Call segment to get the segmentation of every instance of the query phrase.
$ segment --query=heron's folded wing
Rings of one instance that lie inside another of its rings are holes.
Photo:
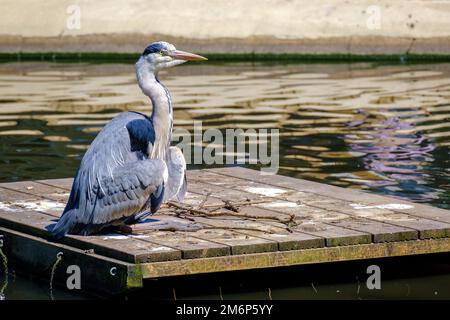
[[[143,210],[147,207],[158,205],[151,202],[157,201],[163,187],[165,176],[167,173],[167,168],[164,161],[156,159],[147,159],[128,163],[120,167],[115,168],[110,176],[103,177],[95,182],[91,191],[93,199],[90,223],[97,224],[105,224],[125,217],[129,217]]]

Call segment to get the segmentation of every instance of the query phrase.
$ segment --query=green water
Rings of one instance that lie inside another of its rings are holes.
[[[250,128],[276,128],[280,130],[280,174],[351,188],[357,188],[450,209],[450,155],[450,64],[385,65],[369,63],[345,64],[288,64],[228,63],[218,64],[183,65],[161,74],[161,79],[173,94],[175,127],[192,130],[194,121],[202,120],[203,129]],[[150,113],[149,103],[136,84],[133,64],[116,64],[24,62],[0,64],[0,182],[73,176],[84,152],[101,127],[120,111],[131,110]],[[49,298],[48,282],[39,282],[22,276],[9,281],[6,298]],[[434,297],[445,291],[440,288],[433,291],[433,285],[449,284],[449,272],[435,274],[432,267],[429,273],[411,276],[417,283],[430,284],[430,289],[417,289],[417,296]],[[272,289],[272,296],[309,298],[313,286],[300,283],[292,287],[287,284]],[[265,297],[267,289],[257,289],[225,288],[223,295],[236,298]],[[393,290],[400,276],[394,272],[391,281],[393,288],[383,291],[384,297],[405,296]],[[336,285],[330,277],[329,282],[321,285],[328,294],[316,297],[331,297]],[[70,292],[54,290],[55,299],[80,297]],[[216,297],[219,285],[205,289],[206,297]],[[337,290],[349,292],[355,281],[347,280]],[[201,292],[187,292],[184,296],[205,297]],[[439,265],[449,265],[445,259]]]

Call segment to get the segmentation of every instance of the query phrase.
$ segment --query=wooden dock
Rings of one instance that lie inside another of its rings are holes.
[[[62,179],[6,183],[0,184],[0,246],[10,262],[19,268],[37,275],[48,277],[59,255],[60,262],[55,270],[55,281],[66,283],[68,265],[78,265],[81,269],[82,289],[114,294],[142,286],[145,279],[194,274],[275,267],[445,252],[450,252],[450,211],[388,197],[282,176],[261,175],[258,171],[236,167],[188,171],[188,193],[184,203],[164,207],[148,222],[136,225],[132,234],[119,233],[90,236],[66,236],[60,244],[49,240],[47,229],[59,216],[69,195],[72,179]],[[192,231],[171,231],[175,224]]]

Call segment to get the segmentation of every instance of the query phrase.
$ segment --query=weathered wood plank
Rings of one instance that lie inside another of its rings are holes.
[[[281,194],[285,195],[294,193],[295,191],[277,188],[271,188],[266,185],[256,184],[250,184],[244,180],[235,183],[231,182],[226,182],[227,178],[216,177],[214,181],[222,186],[236,186],[241,187],[241,191],[212,185],[208,183],[197,182],[195,177],[191,175],[191,180],[194,180],[194,184],[202,186],[201,190],[194,188],[194,192],[203,192],[204,195],[208,194],[207,190],[216,190],[209,195],[216,197],[222,196],[227,199],[235,201],[250,199],[253,201],[257,200],[269,203],[273,202],[275,196]],[[360,243],[371,243],[371,235],[365,232],[343,228],[333,225],[324,224],[319,221],[315,222],[313,217],[307,221],[302,221],[302,225],[294,227],[295,231],[325,238],[327,246],[331,246],[346,245]],[[253,206],[244,206],[235,214],[244,216],[247,214],[271,217],[275,216],[289,218],[289,214],[279,211],[276,212],[262,209],[264,202],[257,207]],[[415,237],[411,234],[406,234],[406,239]],[[388,239],[386,235],[385,237],[377,237],[377,240]],[[202,170],[201,176],[206,180]],[[310,226],[314,224],[314,229]]]
[[[25,211],[33,211],[47,214],[59,219],[65,205],[64,203],[56,201],[43,198],[39,198],[29,199],[26,194],[22,194],[24,199],[18,199],[10,201],[5,202],[4,201],[0,207],[1,210],[8,211],[16,212]]]
[[[414,203],[407,201],[398,199],[394,199],[373,194],[368,194],[363,204],[371,206],[384,207],[390,207],[394,203],[396,204],[395,208],[392,208],[393,211],[403,213],[414,216],[442,222],[446,223],[450,223],[450,215],[448,214],[448,210],[446,210],[431,206],[418,203]]]
[[[348,188],[343,188],[331,185],[286,176],[278,175],[276,177],[269,175],[261,175],[258,171],[240,167],[225,167],[223,168],[206,169],[207,171],[218,174],[232,177],[266,184],[278,187],[296,190],[297,192],[314,193],[334,199],[345,200],[350,202],[370,205],[403,204],[404,208],[398,206],[392,211],[404,213],[427,219],[450,223],[450,216],[446,210],[421,204],[390,197]]]
[[[328,224],[325,224],[318,221],[301,221],[298,225],[291,228],[294,230],[300,232],[307,233],[325,238],[326,246],[330,247],[337,246],[342,246],[358,244],[366,244],[372,242],[372,238],[371,234],[359,231],[344,228]]]
[[[260,209],[252,207],[244,207],[238,212],[232,212],[228,210],[220,210],[226,212],[230,212],[234,216],[221,216],[211,217],[191,216],[190,219],[192,219],[206,228],[210,227],[231,229],[236,232],[248,235],[255,236],[272,241],[277,241],[279,250],[294,250],[304,248],[320,247],[324,245],[325,238],[304,233],[296,232],[288,232],[284,224],[271,223],[269,218],[276,216],[287,221],[290,220],[290,215]],[[248,215],[264,217],[269,220],[259,219],[250,219],[244,218]],[[165,212],[168,214],[174,214],[170,212]]]
[[[211,241],[226,245],[230,247],[232,255],[237,255],[253,253],[260,252],[270,252],[277,251],[278,247],[277,242],[241,233],[230,230],[222,229],[217,228],[213,230],[203,229],[192,233],[192,236],[199,238],[199,239]]]
[[[354,230],[372,234],[373,242],[397,241],[410,240],[414,240],[418,238],[418,231],[413,229],[389,224],[382,221],[375,221],[367,219],[355,217],[341,212],[331,211],[299,204],[297,202],[281,200],[277,200],[270,203],[258,204],[255,206],[266,208],[270,210],[277,211],[282,210],[286,213],[292,214],[298,219],[303,221],[307,220],[314,221],[319,221],[326,224],[330,224],[347,229]]]
[[[265,201],[266,199],[261,195],[243,192],[236,190],[228,188],[222,188],[222,187],[204,183],[200,182],[196,182],[189,185],[188,184],[188,188],[189,192],[190,192],[206,196],[207,195],[223,200],[234,201],[244,201],[248,200],[255,201]]]
[[[297,232],[286,232],[288,231],[273,233],[268,233],[260,231],[252,230],[248,230],[244,231],[238,231],[238,232],[269,240],[272,241],[276,241],[278,244],[278,251],[297,250],[304,249],[317,248],[325,246],[325,239],[321,237],[315,236],[309,234]]]
[[[162,215],[154,215],[146,222],[137,224],[132,227],[133,232],[138,232],[142,240],[165,246],[178,249],[182,252],[182,258],[189,259],[209,257],[227,255],[231,254],[230,246],[214,242],[204,240],[194,237],[195,232],[167,231],[162,231],[157,229],[169,228],[169,230],[173,228],[185,228],[188,230],[191,228],[201,228],[201,225],[192,226],[192,221],[177,218],[172,216]]]
[[[191,274],[201,274],[226,271],[255,269],[321,263],[390,257],[426,254],[432,252],[437,253],[450,251],[450,238],[444,238],[442,239],[418,240],[395,242],[386,242],[382,243],[321,248],[301,250],[281,251],[269,253],[261,253],[188,260],[181,260],[170,262],[161,262],[142,265],[142,271],[144,279]]]
[[[37,180],[33,182],[41,183],[46,185],[63,189],[70,191],[73,183],[73,178],[63,178],[59,179],[53,179]]]
[[[27,200],[42,199],[42,197],[38,197],[29,193],[19,192],[1,187],[4,184],[0,184],[0,203],[1,201],[2,205],[6,203],[7,204],[11,202],[12,201]]]
[[[227,169],[212,169],[224,174],[229,175],[232,180],[228,179],[228,185],[236,185],[240,188],[248,191],[252,188],[261,192],[267,192],[271,190],[271,186],[275,185],[279,189],[274,189],[272,196],[308,206],[312,206],[346,214],[368,220],[377,221],[403,228],[418,230],[420,239],[447,237],[450,235],[450,224],[444,222],[428,219],[369,205],[363,210],[354,209],[358,204],[336,198],[353,190],[338,188],[340,192],[332,195],[327,191],[325,195],[321,192],[326,188],[322,186],[319,191],[315,189],[306,191],[301,190],[305,186],[301,179],[298,186],[291,179],[285,180],[283,176],[278,176],[274,179],[269,180],[266,176],[260,175],[256,170],[253,175],[248,173],[248,169],[241,169],[231,170]],[[245,187],[245,183],[240,182],[244,179],[255,179],[265,183],[251,184],[253,187]],[[405,236],[410,239],[413,234],[404,232],[399,235],[403,240]],[[294,187],[298,187],[301,191],[293,191]],[[382,240],[390,237],[382,236]],[[214,181],[221,180],[218,176]],[[374,239],[380,239],[381,238],[377,235]]]
[[[323,223],[314,219],[315,218],[310,216],[308,217],[300,217],[302,221],[296,221],[300,225],[290,228],[300,233],[303,233],[326,239],[326,245],[331,246],[335,246],[362,243],[367,243],[371,242],[371,235],[365,232],[344,228],[330,224]],[[264,209],[257,206],[263,206],[263,204],[259,204],[255,206],[244,206],[240,208],[239,212],[232,214],[236,217],[240,214],[243,218],[247,215],[265,217],[267,220],[258,219],[258,222],[275,225],[276,221],[267,219],[275,217],[281,218],[286,221],[290,219],[290,215],[286,213],[282,213]],[[195,217],[195,221],[216,226],[217,227],[227,227],[227,223],[231,222],[228,220],[210,219],[206,220]],[[239,223],[235,228],[245,227],[245,223]],[[279,224],[278,227],[285,229],[285,225]],[[285,241],[290,241],[287,237]]]
[[[144,233],[145,238],[141,239],[145,241],[151,241],[152,243],[163,244],[182,251],[182,259],[190,259],[221,256],[232,254],[230,246],[223,244],[205,240],[195,237],[196,232],[181,232],[159,231],[153,231]]]
[[[52,200],[66,202],[69,196],[68,190],[52,186],[46,185],[32,181],[22,181],[18,182],[5,183],[1,184],[2,189],[3,188],[17,191],[22,192]]]
[[[295,245],[302,247],[306,247],[311,244],[310,239],[315,246],[321,246],[321,241],[316,238],[324,239],[326,246],[336,246],[371,242],[371,235],[363,232],[347,229],[324,223],[311,221],[299,221],[298,225],[290,227],[291,231],[296,232],[292,236],[282,237],[270,236],[270,234],[278,235],[286,235],[286,225],[273,221],[251,221],[234,217],[219,216],[214,218],[196,217],[192,217],[195,221],[201,223],[206,226],[213,226],[216,228],[226,228],[244,234],[252,234],[248,232],[250,230],[263,232],[259,237],[275,240],[279,243],[280,250],[289,250]],[[301,236],[296,234],[302,234],[309,239],[305,244]]]
[[[218,228],[226,228],[245,235],[249,235],[277,242],[278,244],[278,250],[295,250],[305,248],[321,247],[325,245],[325,239],[322,237],[316,236],[306,233],[287,231],[286,226],[281,223],[257,220],[257,221],[236,217],[219,216],[214,218],[194,217],[195,221],[201,223],[206,229],[211,227]]]
[[[399,227],[417,230],[421,239],[447,237],[450,235],[450,224],[443,222],[418,217],[374,206],[359,206],[350,202],[334,199],[320,195],[305,196],[304,193],[292,193],[285,198],[289,201],[299,202],[306,206],[311,206],[324,209],[330,211],[344,213],[358,218],[362,218],[366,220],[378,221]]]

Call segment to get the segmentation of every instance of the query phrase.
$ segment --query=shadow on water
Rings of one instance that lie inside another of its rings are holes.
[[[278,128],[280,132],[280,174],[318,181],[344,187],[361,189],[426,203],[443,208],[450,208],[450,156],[450,64],[382,65],[367,63],[341,64],[287,64],[232,63],[215,65],[211,64],[185,65],[161,74],[161,79],[171,91],[174,103],[175,127],[192,131],[194,121],[202,121],[203,130],[214,128],[221,130],[228,128]],[[73,176],[86,149],[99,130],[120,111],[131,110],[149,113],[151,108],[135,82],[133,64],[45,63],[47,62],[0,63],[0,182],[68,177]],[[273,297],[310,297],[312,286],[308,283],[291,286],[287,280],[284,287],[271,283]],[[219,276],[213,291],[220,286],[225,297],[266,297],[265,289],[242,291],[221,284]],[[328,280],[324,273],[313,282],[318,292],[325,292],[323,298],[333,297],[333,285],[319,284],[321,277]],[[355,279],[351,278],[337,290],[343,292],[353,288]],[[178,297],[204,297],[203,293],[189,295],[177,286]],[[444,278],[449,283],[448,273],[441,278],[424,277],[437,286]],[[20,287],[20,279],[11,282],[7,291]],[[18,289],[20,293],[8,293],[12,297],[30,297]],[[274,280],[262,271],[261,276],[269,282]],[[381,291],[386,297],[390,296],[390,289]],[[292,271],[292,279],[303,273]],[[331,269],[326,274],[337,275]]]

